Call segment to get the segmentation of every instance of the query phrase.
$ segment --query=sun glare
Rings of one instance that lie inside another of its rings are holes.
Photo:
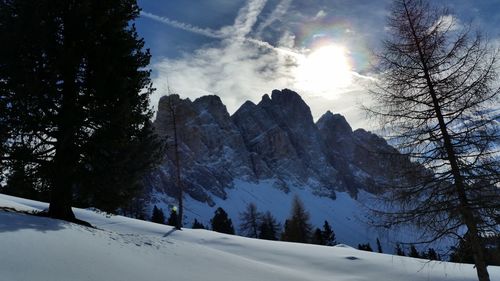
[[[345,88],[350,85],[352,81],[351,66],[347,54],[346,49],[342,47],[333,45],[327,45],[319,48],[299,60],[298,64],[296,77],[300,87],[314,93],[314,94],[323,96],[327,98],[334,98],[339,89]]]

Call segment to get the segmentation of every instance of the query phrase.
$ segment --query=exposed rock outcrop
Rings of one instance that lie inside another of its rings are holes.
[[[197,200],[213,205],[213,195],[225,199],[227,188],[233,188],[234,179],[256,182],[267,179],[276,179],[276,187],[286,192],[292,185],[310,189],[314,194],[335,198],[335,191],[347,191],[354,197],[361,188],[370,192],[376,192],[378,184],[390,176],[391,170],[396,168],[396,163],[389,156],[398,152],[383,139],[362,129],[353,131],[343,116],[328,111],[314,124],[310,109],[298,94],[288,89],[272,91],[271,96],[265,94],[257,105],[247,100],[231,117],[218,96],[205,96],[192,101],[188,99],[181,99],[176,95],[162,98],[159,103],[157,117],[154,124],[158,134],[171,140],[173,133],[173,117],[175,117],[178,131],[183,187],[190,196]],[[175,168],[173,160],[173,149],[169,149],[163,165],[149,177],[151,184],[155,190],[174,196],[176,191],[172,175]]]

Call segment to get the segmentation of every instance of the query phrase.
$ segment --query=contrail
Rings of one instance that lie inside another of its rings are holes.
[[[279,19],[286,14],[290,5],[292,1],[293,0],[281,0],[266,20],[257,27],[257,34],[261,34],[261,32],[275,21]]]
[[[278,53],[284,54],[295,58],[304,58],[304,55],[300,53],[296,52],[292,50],[278,47],[276,47],[267,42],[251,38],[244,38],[245,41],[250,42],[259,46],[264,47],[277,52]]]
[[[268,0],[254,0],[248,2],[244,7],[240,9],[233,25],[234,32],[236,37],[244,37],[250,33],[257,20],[257,18],[262,11],[264,7]]]
[[[228,37],[219,31],[214,30],[207,28],[201,28],[190,24],[184,23],[164,17],[160,16],[148,12],[140,11],[140,15],[156,21],[177,28],[197,34],[213,38],[222,39]]]
[[[248,2],[248,5],[240,10],[233,26],[231,26],[232,31],[228,32],[226,27],[224,27],[220,30],[216,30],[194,26],[190,24],[181,22],[147,12],[141,11],[140,14],[145,17],[170,26],[190,32],[208,37],[218,39],[239,38],[243,40],[274,51],[297,58],[303,57],[303,55],[294,51],[273,46],[267,42],[261,40],[245,37],[251,30],[266,1],[262,0]]]

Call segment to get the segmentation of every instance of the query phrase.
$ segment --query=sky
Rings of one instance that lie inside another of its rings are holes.
[[[263,95],[275,89],[289,88],[299,93],[310,107],[315,121],[328,110],[345,116],[353,128],[365,127],[369,129],[376,124],[367,118],[361,107],[371,102],[366,92],[378,74],[372,72],[370,66],[373,61],[373,52],[376,51],[385,35],[385,20],[391,0],[181,0],[138,0],[142,12],[136,23],[138,32],[144,39],[152,55],[151,64],[153,84],[156,90],[151,99],[151,104],[155,108],[160,97],[168,93],[168,89],[184,98],[194,99],[207,94],[215,94],[221,97],[231,115],[248,99],[257,104]],[[500,0],[435,0],[431,2],[448,6],[453,13],[452,17],[459,24],[470,22],[484,32],[494,44],[500,42]]]

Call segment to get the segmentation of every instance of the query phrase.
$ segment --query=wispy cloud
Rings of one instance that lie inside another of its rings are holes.
[[[440,32],[447,31],[454,31],[460,29],[461,25],[460,21],[455,17],[452,15],[444,15],[446,16],[441,16],[434,24],[430,29],[429,32],[430,32],[436,29]]]
[[[324,18],[327,14],[324,10],[319,10],[313,19],[314,20],[320,20]]]
[[[267,0],[251,0],[240,10],[235,20],[233,27],[235,32],[234,37],[244,37],[250,33],[257,20],[257,18],[266,4]]]

